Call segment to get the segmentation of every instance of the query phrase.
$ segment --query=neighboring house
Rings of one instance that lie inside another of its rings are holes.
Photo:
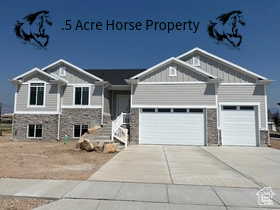
[[[121,113],[129,113],[130,143],[143,144],[209,145],[233,145],[262,146],[268,143],[267,102],[266,86],[271,82],[266,78],[198,48],[195,48],[180,56],[170,58],[148,69],[128,70],[84,70],[62,59],[41,69],[36,68],[16,77],[11,81],[16,85],[13,134],[16,139],[36,138],[41,139],[60,139],[67,135],[76,139],[90,127],[97,125],[107,125],[113,123],[113,136],[117,127],[124,123]]]

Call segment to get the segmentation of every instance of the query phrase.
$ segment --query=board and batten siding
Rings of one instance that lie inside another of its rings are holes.
[[[265,94],[264,85],[240,85],[242,86],[234,85],[220,85],[218,88],[218,103],[227,102],[232,102],[237,104],[240,103],[251,103],[249,102],[256,103],[260,103],[260,111],[261,125],[261,129],[265,129],[267,120],[266,119],[266,113]]]
[[[132,106],[137,107],[137,105],[144,105],[148,107],[153,105],[155,106],[159,105],[160,106],[186,106],[190,105],[190,106],[194,105],[201,106],[215,106],[216,103],[215,98],[215,89],[213,84],[201,83],[203,84],[170,84],[166,85],[160,84],[155,84],[151,85],[145,84],[139,84],[133,87]]]
[[[102,104],[102,87],[100,86],[90,85],[90,105],[97,106],[101,106]],[[62,93],[62,106],[73,106],[74,98],[73,100],[74,92],[74,86],[72,85],[67,85],[67,86],[63,88]]]
[[[217,61],[212,58],[210,58],[207,56],[195,53],[192,54],[181,59],[184,61],[192,65],[192,61],[193,57],[198,56],[200,60],[200,64],[199,68],[210,74],[219,78],[223,80],[224,83],[255,83],[256,79],[251,77],[245,73],[242,73],[234,68]]]
[[[172,64],[165,65],[160,68],[149,73],[141,78],[140,79],[141,82],[191,82],[202,81],[204,82],[208,79],[198,74],[187,68],[177,64],[173,63],[174,64],[170,63]],[[176,67],[177,71],[177,75],[175,76],[169,76],[169,66]]]
[[[45,102],[44,100],[45,106],[43,107],[28,107],[29,102],[28,99],[29,99],[28,92],[29,85],[27,84],[21,84],[23,85],[19,85],[17,91],[16,109],[15,111],[19,112],[23,112],[30,111],[34,112],[39,111],[37,112],[50,111],[57,111],[57,85],[55,84],[46,84],[46,91]]]
[[[66,80],[70,83],[75,84],[93,84],[97,81],[95,79],[88,76],[83,73],[76,70],[69,66],[63,64],[57,65],[45,71],[51,74],[59,75],[59,70],[61,66],[65,67],[66,73],[66,75],[64,76],[59,76]]]

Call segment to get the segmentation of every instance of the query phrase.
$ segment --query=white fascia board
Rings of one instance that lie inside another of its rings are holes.
[[[237,69],[242,72],[244,72],[252,76],[263,79],[264,80],[268,80],[268,78],[262,76],[249,70],[242,67],[229,61],[215,55],[208,52],[197,47],[189,51],[178,56],[177,59],[180,59],[196,51],[208,56],[217,60],[221,62]]]
[[[26,76],[31,74],[35,72],[38,72],[42,74],[55,80],[57,80],[57,78],[52,75],[45,72],[36,67],[18,76],[13,78],[12,80],[18,80],[18,79]]]
[[[163,61],[158,64],[157,64],[142,72],[130,78],[131,79],[135,79],[142,76],[143,75],[144,75],[153,70],[157,68],[162,66],[163,65],[167,64],[174,59],[176,58],[172,57],[170,58],[169,58]]]
[[[60,63],[63,63],[85,74],[90,77],[100,81],[102,81],[104,80],[100,78],[85,71],[84,69],[80,68],[79,67],[74,65],[69,62],[62,59],[61,59],[57,61],[53,63],[52,63],[49,65],[43,68],[42,67],[42,71],[44,71]]]
[[[172,57],[158,64],[153,66],[145,71],[138,74],[130,78],[131,79],[135,79],[140,77],[162,66],[171,63],[169,62],[174,62],[183,66],[187,68],[204,76],[208,78],[210,77],[212,78],[216,78],[216,77],[198,68],[192,66],[174,57]]]

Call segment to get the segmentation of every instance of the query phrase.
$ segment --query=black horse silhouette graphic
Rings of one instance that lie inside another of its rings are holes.
[[[52,27],[52,23],[49,19],[49,11],[45,10],[42,10],[28,15],[23,18],[24,22],[18,21],[17,22],[14,28],[15,33],[17,37],[23,40],[24,42],[32,44],[39,47],[44,48],[48,45],[49,41],[49,36],[46,32],[45,26],[46,24]]]
[[[214,22],[210,21],[208,25],[208,33],[210,37],[218,41],[218,42],[222,42],[226,41],[234,47],[238,47],[241,45],[242,41],[242,36],[239,32],[238,25],[244,26],[245,25],[245,21],[243,19],[242,12],[238,10],[235,10],[228,13],[223,14],[215,19],[219,21],[218,22]]]

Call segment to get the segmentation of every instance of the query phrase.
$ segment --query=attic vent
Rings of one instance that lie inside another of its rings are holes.
[[[196,57],[193,57],[192,62],[193,66],[200,66],[200,58],[198,56],[194,56]]]
[[[169,66],[168,71],[169,69],[169,76],[174,76],[172,77],[177,76],[177,70],[175,66]]]
[[[59,76],[66,76],[66,68],[64,67],[60,67],[59,70]]]

